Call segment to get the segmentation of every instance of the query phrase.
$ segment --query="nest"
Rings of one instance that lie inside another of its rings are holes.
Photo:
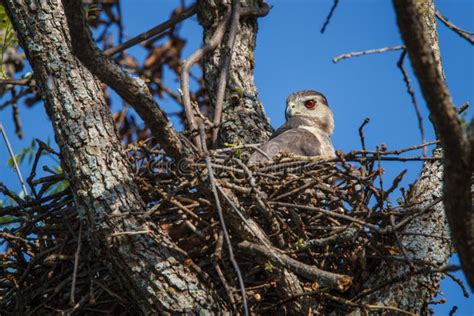
[[[240,310],[243,300],[242,283],[249,310],[254,313],[273,312],[281,307],[291,311],[291,303],[310,295],[318,297],[317,312],[327,313],[357,306],[357,300],[365,295],[363,286],[370,272],[382,264],[390,264],[390,257],[402,262],[404,250],[399,245],[397,232],[424,210],[410,200],[405,191],[394,207],[392,196],[403,176],[404,171],[388,185],[383,184],[380,156],[398,156],[393,152],[379,152],[376,159],[366,152],[340,153],[331,161],[281,155],[269,163],[247,167],[245,156],[253,151],[252,145],[223,149],[175,163],[146,141],[130,146],[128,151],[138,187],[147,207],[148,215],[188,254],[184,264],[196,267],[204,279],[212,283],[230,309]],[[3,220],[1,236],[6,242],[6,251],[1,254],[2,266],[0,273],[0,311],[4,314],[96,313],[133,314],[138,308],[120,281],[113,277],[107,260],[94,255],[74,206],[72,194],[61,173],[34,180],[41,151],[52,151],[42,143],[28,182],[35,193],[35,199],[22,199],[2,186],[0,190],[18,205],[0,208],[0,216]],[[282,300],[280,294],[284,283],[281,278],[293,275],[303,294]]]

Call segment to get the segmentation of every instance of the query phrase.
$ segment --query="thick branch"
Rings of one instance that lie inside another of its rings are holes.
[[[450,94],[444,78],[439,54],[433,46],[433,31],[434,25],[427,24],[427,18],[435,22],[434,7],[430,0],[426,3],[413,0],[404,0],[402,1],[393,1],[397,16],[397,22],[414,70],[429,108],[436,131],[439,136],[444,153],[444,183],[443,194],[445,209],[453,238],[460,257],[463,269],[472,288],[474,289],[474,214],[471,207],[470,177],[472,173],[472,166],[470,145],[465,134],[458,115],[452,103]]]
[[[114,129],[112,116],[106,104],[100,83],[71,53],[71,41],[62,3],[58,0],[35,2],[27,6],[21,1],[9,0],[4,2],[21,44],[31,64],[49,116],[53,125],[56,140],[61,152],[61,159],[74,196],[74,202],[84,226],[84,230],[94,247],[91,260],[98,255],[106,258],[115,277],[122,283],[141,308],[139,313],[148,314],[178,313],[196,311],[206,314],[218,308],[211,292],[198,278],[196,274],[183,264],[185,257],[162,231],[145,216],[145,206],[140,196],[122,145]]]
[[[158,141],[170,156],[177,158],[183,157],[185,150],[175,131],[172,127],[165,113],[159,108],[144,81],[138,78],[134,78],[129,75],[116,64],[104,55],[96,46],[92,38],[84,17],[84,11],[80,1],[72,0],[63,0],[64,9],[69,25],[73,52],[90,71],[105,83],[113,88],[124,100],[132,105],[138,114],[144,121]]]
[[[338,274],[322,270],[314,266],[307,265],[289,257],[289,256],[263,246],[245,241],[239,244],[239,247],[246,251],[247,251],[254,255],[263,255],[270,261],[276,265],[289,270],[307,279],[318,282],[320,286],[336,289],[341,292],[345,292],[349,288],[352,283],[352,278],[346,275]]]

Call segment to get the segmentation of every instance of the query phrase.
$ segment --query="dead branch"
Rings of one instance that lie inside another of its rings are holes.
[[[418,121],[418,125],[420,132],[423,145],[426,141],[425,134],[421,112],[417,102],[415,94],[410,82],[408,75],[403,65],[404,60],[406,55],[406,50],[403,50],[400,57],[399,62],[398,60],[397,65],[402,73],[403,79],[405,84],[407,88],[407,91],[411,98],[412,103],[414,107],[416,115]],[[423,155],[426,156],[427,154],[427,148],[423,146]]]
[[[195,119],[195,114],[194,112],[199,110],[192,108],[189,87],[189,73],[193,64],[197,63],[203,56],[216,48],[220,43],[224,35],[226,26],[230,18],[230,9],[219,23],[211,39],[202,47],[197,50],[187,59],[183,63],[181,73],[181,87],[183,100],[183,104],[186,116],[188,126],[191,131],[198,131],[198,126]],[[198,136],[194,137],[194,142],[197,147],[201,149],[201,142]]]
[[[175,26],[179,23],[194,15],[196,12],[196,5],[192,5],[185,9],[180,13],[173,16],[168,20],[142,33],[123,43],[112,48],[107,49],[104,53],[105,55],[110,57],[129,48],[133,46],[149,39],[155,37],[159,36],[169,29]]]
[[[378,49],[373,49],[362,51],[356,52],[352,52],[340,55],[332,59],[333,63],[336,63],[344,59],[348,59],[353,57],[357,57],[369,54],[385,53],[383,52],[402,50],[404,49],[404,45],[398,45],[400,46],[386,47]]]
[[[219,125],[221,124],[221,120],[225,93],[227,85],[229,70],[231,66],[232,56],[234,49],[235,41],[239,25],[240,17],[240,11],[241,7],[240,0],[232,0],[232,10],[228,34],[228,39],[226,44],[225,51],[221,58],[221,70],[217,84],[217,89],[214,110],[213,122],[216,127],[212,130],[212,147],[217,149],[217,142],[219,131]]]
[[[332,16],[336,9],[339,2],[339,0],[334,0],[334,1],[329,13],[328,14],[324,23],[320,31],[322,33],[324,33],[326,29],[330,22]]]
[[[439,10],[436,10],[436,17],[445,25],[456,33],[463,38],[467,40],[470,44],[474,44],[474,33],[466,31],[458,27],[447,19],[447,18],[443,16]]]

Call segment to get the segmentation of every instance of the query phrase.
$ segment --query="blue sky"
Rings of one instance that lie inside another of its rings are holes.
[[[336,128],[333,140],[336,148],[345,151],[361,148],[357,130],[366,116],[372,119],[365,129],[367,147],[372,148],[385,142],[389,149],[397,149],[421,143],[416,117],[399,69],[395,66],[401,52],[390,52],[344,60],[336,64],[331,63],[334,57],[343,53],[403,44],[398,31],[391,0],[341,0],[324,35],[319,32],[333,0],[316,1],[308,0],[269,1],[273,8],[268,16],[260,20],[257,47],[254,56],[256,61],[255,80],[263,103],[274,127],[281,125],[284,121],[284,108],[286,97],[295,90],[314,89],[325,94],[335,115]],[[443,64],[454,103],[459,106],[465,102],[474,103],[474,58],[472,46],[449,29],[440,24],[438,26]],[[167,19],[170,12],[180,2],[168,0],[123,0],[122,8],[126,35],[133,36]],[[14,134],[10,108],[0,112],[0,119],[5,126],[15,151],[28,146],[34,137],[54,139],[50,124],[42,106],[37,106],[32,109],[20,108],[25,136],[23,141],[18,140]],[[474,31],[474,0],[437,0],[436,4],[441,12],[453,22],[467,30]],[[474,304],[463,298],[461,290],[450,281],[446,280],[441,284],[449,303],[433,307],[438,315],[446,315],[454,303],[459,307],[458,315],[474,315]],[[182,24],[180,34],[189,41],[183,54],[188,57],[202,42],[201,28],[194,17]],[[418,176],[422,164],[388,162],[383,165],[386,170],[386,181],[391,181],[402,169],[409,168],[402,185],[406,186]],[[15,173],[5,165],[8,157],[4,144],[0,141],[0,180],[13,188],[20,189]],[[428,141],[434,139],[426,105],[419,90],[418,84],[407,59],[405,63],[421,108]],[[172,112],[178,109],[172,101],[167,99],[159,103],[168,111]],[[174,77],[168,76],[165,81],[173,88],[178,87]],[[129,51],[137,56],[143,56],[144,52],[139,48],[134,48]],[[24,175],[28,174],[29,166],[25,163],[22,167]],[[469,109],[466,118],[472,118],[473,110]]]

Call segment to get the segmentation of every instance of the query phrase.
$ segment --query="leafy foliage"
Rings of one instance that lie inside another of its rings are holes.
[[[5,11],[5,7],[0,4],[0,44],[1,42],[0,61],[1,66],[0,69],[0,78],[3,79],[8,78],[4,67],[3,66],[3,57],[5,52],[8,47],[15,47],[17,44],[17,39],[12,25]]]

